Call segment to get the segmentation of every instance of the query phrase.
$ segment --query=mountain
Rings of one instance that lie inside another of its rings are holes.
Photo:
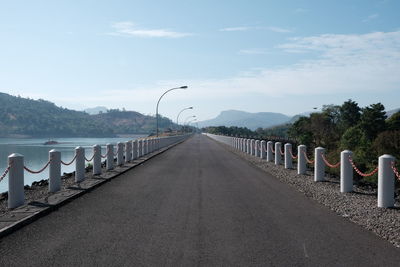
[[[103,106],[96,106],[98,107],[84,109],[84,113],[85,112],[91,115],[95,115],[100,113],[104,113],[107,112],[107,108]]]
[[[27,98],[18,97],[3,93],[0,93],[0,137],[7,137],[22,136],[51,138],[60,137],[112,137],[118,134],[136,134],[134,133],[148,134],[155,131],[155,117],[144,115],[140,113],[132,111],[128,111],[110,110],[105,113],[101,113],[96,115],[90,115],[85,112],[72,110],[56,106],[55,104],[42,99],[34,100]],[[160,130],[175,127],[171,120],[161,117],[159,125]]]
[[[386,112],[387,117],[389,118],[390,117],[395,113],[400,111],[400,108],[396,108],[398,109],[394,109]]]
[[[242,111],[234,110],[228,110],[226,111],[222,111],[216,118],[199,122],[198,121],[199,127],[214,126],[224,126],[231,127],[229,126],[246,127],[254,131],[257,127],[266,128],[285,123],[289,121],[292,117],[279,113],[267,112],[251,113]]]

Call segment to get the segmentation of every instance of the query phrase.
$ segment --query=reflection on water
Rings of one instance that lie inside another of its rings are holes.
[[[25,166],[33,170],[39,170],[46,164],[49,158],[48,153],[51,149],[55,149],[61,152],[61,159],[65,162],[69,162],[74,157],[75,147],[80,146],[85,147],[85,154],[87,158],[92,158],[92,146],[97,144],[102,146],[102,154],[105,154],[106,149],[105,146],[108,142],[115,145],[118,142],[123,142],[136,139],[145,136],[143,135],[133,135],[128,138],[59,138],[56,140],[60,144],[50,145],[43,145],[48,139],[22,139],[0,138],[0,176],[7,167],[7,157],[13,153],[18,153],[24,156]],[[31,174],[25,171],[24,176],[25,184],[30,185],[32,182],[44,179],[48,179],[48,167],[45,171],[39,174]],[[8,191],[8,176],[0,183],[0,192]],[[72,172],[75,168],[75,163],[68,166],[62,165],[62,172]]]

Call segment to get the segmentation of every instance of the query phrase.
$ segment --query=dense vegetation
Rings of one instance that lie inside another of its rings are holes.
[[[316,147],[320,146],[326,149],[327,158],[332,162],[339,162],[340,152],[346,149],[353,151],[353,158],[359,168],[365,172],[373,170],[377,165],[379,156],[385,154],[390,154],[400,160],[400,112],[395,113],[388,119],[384,107],[381,103],[375,104],[362,108],[354,101],[349,100],[340,105],[325,105],[321,112],[313,113],[308,117],[301,117],[292,124],[288,124],[266,129],[259,128],[254,132],[246,128],[228,127],[213,127],[205,128],[204,130],[211,133],[245,137],[250,137],[266,139],[271,136],[279,136],[285,138],[290,138],[296,144],[306,144],[310,153]],[[329,172],[338,174],[338,169],[328,169]],[[376,181],[376,175],[371,178],[366,178],[370,181]],[[361,177],[356,176],[356,178],[361,179]]]
[[[148,134],[155,130],[155,118],[131,111],[110,110],[104,113],[96,115],[90,115],[84,112],[76,111],[56,106],[55,104],[41,99],[35,100],[12,96],[4,93],[0,93],[0,136],[4,137],[20,135],[27,136],[52,138],[57,137],[111,137],[117,134],[142,133]],[[175,126],[168,118],[160,118],[160,129],[164,129]]]
[[[341,151],[347,149],[353,151],[353,157],[360,169],[364,171],[369,171],[375,168],[378,162],[378,156],[385,154],[391,154],[400,160],[400,111],[387,118],[385,108],[381,103],[373,104],[364,108],[360,108],[356,102],[348,100],[340,106],[334,105],[325,105],[321,113],[313,113],[308,117],[302,117],[291,126],[288,132],[289,136],[296,138],[302,143],[312,148],[319,146],[326,148],[328,153],[328,157],[333,161],[339,161],[339,156]]]

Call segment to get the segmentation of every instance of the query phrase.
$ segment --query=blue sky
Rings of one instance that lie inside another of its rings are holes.
[[[393,0],[279,1],[224,1],[193,0],[179,1],[102,1],[96,0],[40,1],[0,0],[0,91],[25,97],[46,99],[64,107],[76,109],[98,106],[134,110],[147,114],[154,114],[158,97],[169,88],[188,84],[189,90],[174,91],[165,96],[160,105],[160,113],[174,120],[180,110],[188,106],[194,106],[194,111],[186,111],[186,115],[196,115],[200,121],[214,117],[222,110],[237,109],[252,112],[270,111],[292,115],[311,110],[324,104],[339,104],[351,98],[363,106],[381,101],[389,110],[400,106],[400,1]]]

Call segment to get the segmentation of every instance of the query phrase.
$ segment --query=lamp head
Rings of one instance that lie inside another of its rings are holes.
[[[187,89],[189,87],[187,86],[182,86],[178,88],[182,89]]]

